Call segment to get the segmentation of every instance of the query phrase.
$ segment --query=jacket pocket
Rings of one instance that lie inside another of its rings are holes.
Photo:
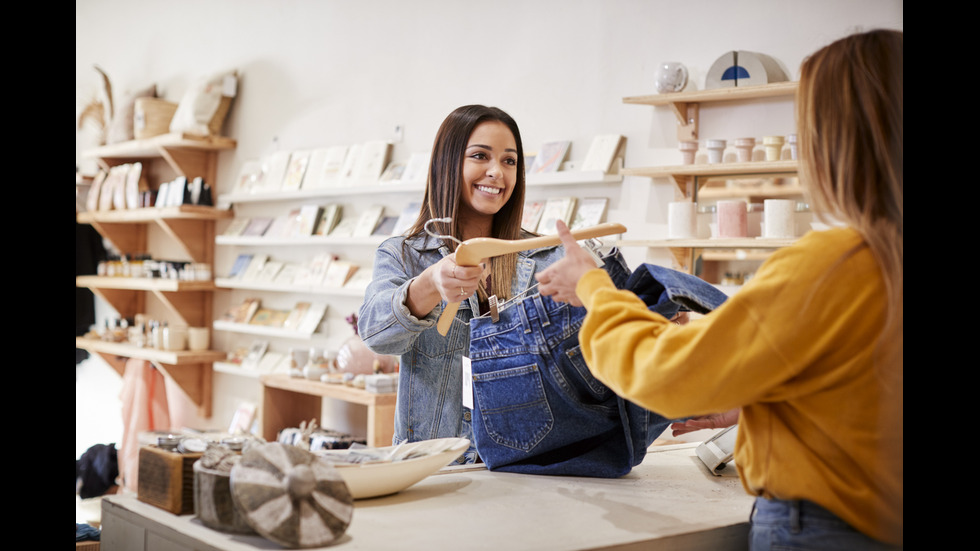
[[[536,364],[532,364],[488,373],[473,374],[473,385],[476,410],[482,419],[484,427],[489,437],[497,444],[527,452],[540,442],[554,427],[554,418],[546,397],[540,370]]]

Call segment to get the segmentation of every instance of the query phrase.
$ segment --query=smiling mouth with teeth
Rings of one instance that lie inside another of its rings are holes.
[[[503,191],[499,188],[490,187],[486,186],[476,186],[478,190],[489,194],[496,195]]]

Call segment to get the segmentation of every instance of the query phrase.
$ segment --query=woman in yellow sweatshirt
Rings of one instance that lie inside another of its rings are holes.
[[[756,497],[749,544],[753,550],[783,545],[825,549],[886,549],[903,544],[903,32],[880,30],[849,36],[819,50],[803,62],[796,103],[801,178],[816,208],[836,223],[831,230],[809,232],[796,243],[773,254],[747,284],[711,314],[680,326],[652,312],[630,291],[618,290],[562,226],[566,257],[537,275],[542,294],[588,308],[579,336],[585,358],[596,377],[624,397],[667,417],[738,420],[735,462],[746,490]]]

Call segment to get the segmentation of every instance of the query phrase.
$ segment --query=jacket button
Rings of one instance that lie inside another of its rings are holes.
[[[466,421],[471,421],[471,411],[467,409],[463,413],[463,419]]]

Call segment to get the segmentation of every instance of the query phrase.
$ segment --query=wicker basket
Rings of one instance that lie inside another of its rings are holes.
[[[136,99],[134,109],[134,138],[139,139],[144,139],[168,133],[171,121],[179,105],[159,98],[144,97]]]

